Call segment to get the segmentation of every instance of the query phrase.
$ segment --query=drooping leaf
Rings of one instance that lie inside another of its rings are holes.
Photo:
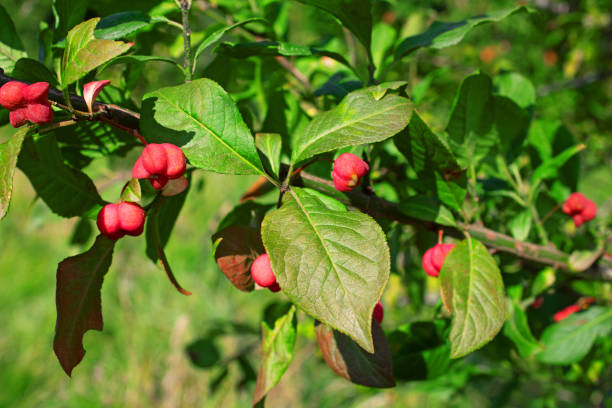
[[[516,302],[513,302],[508,304],[509,316],[504,326],[503,334],[511,340],[515,344],[520,355],[525,358],[529,357],[542,349],[542,345],[535,339],[528,324],[526,312],[524,312]]]
[[[24,138],[27,136],[28,132],[27,128],[20,129],[6,141],[0,144],[0,219],[2,219],[7,213],[11,198],[13,187],[13,179],[18,157],[21,149]]]
[[[350,30],[359,40],[365,46],[369,53],[371,45],[372,25],[372,14],[371,12],[372,4],[371,0],[296,0],[302,3],[317,7],[331,14],[340,20],[344,26]]]
[[[37,193],[52,211],[63,217],[79,216],[100,208],[104,203],[91,179],[84,173],[65,164],[62,157],[55,138],[51,133],[35,138],[28,138],[24,141],[18,162],[18,167],[26,174]]]
[[[61,64],[61,83],[63,88],[65,88],[94,69],[115,57],[119,56],[128,50],[134,44],[117,41],[96,39],[94,36],[94,30],[100,19],[94,18],[81,23],[70,30],[66,38],[66,45]]]
[[[504,288],[500,271],[493,258],[482,243],[469,237],[454,248],[446,258],[439,276],[442,299],[446,308],[453,316],[450,336],[451,346],[451,358],[457,358],[465,355],[483,346],[495,337],[504,324],[505,318],[505,311]]]
[[[458,93],[454,101],[450,119],[446,130],[449,136],[450,145],[463,167],[475,168],[479,161],[493,150],[510,157],[514,157],[518,153],[527,134],[529,119],[528,113],[511,100],[505,97],[493,94],[492,80],[484,74],[475,74],[465,78],[462,82]]]
[[[226,34],[230,31],[234,29],[253,22],[266,22],[266,19],[256,18],[251,18],[236,23],[232,25],[226,25],[216,29],[207,35],[204,39],[198,46],[194,54],[194,71],[198,58],[204,50],[213,44],[218,41]]]
[[[467,190],[467,180],[463,170],[450,150],[446,140],[432,131],[417,112],[413,112],[408,127],[394,137],[394,143],[411,164],[422,182],[422,192],[433,189],[441,202],[455,210],[460,210],[462,206]]]
[[[87,0],[53,0],[53,12],[55,19],[55,29],[53,35],[54,43],[65,38],[69,30],[79,23],[84,19],[87,8]]]
[[[397,47],[395,53],[396,60],[408,55],[417,49],[423,47],[430,47],[435,49],[439,49],[451,46],[460,42],[470,30],[479,25],[491,22],[497,22],[502,20],[509,16],[529,10],[526,6],[520,6],[509,9],[500,10],[486,14],[472,17],[465,20],[454,22],[442,22],[436,21],[424,32],[420,34],[408,37],[401,42]]]
[[[230,174],[256,174],[265,175],[261,162],[257,153],[254,140],[230,95],[211,79],[199,79],[183,85],[159,89],[144,96],[141,118],[141,130],[147,139],[156,142],[170,142],[180,146],[192,165],[206,170]]]
[[[293,351],[297,334],[297,321],[296,308],[292,304],[287,313],[276,319],[273,325],[269,325],[266,321],[262,322],[262,360],[257,377],[257,382],[253,399],[254,406],[265,397],[268,392],[278,383],[288,367],[293,357]]]
[[[274,175],[278,177],[279,175],[282,145],[282,139],[279,134],[269,133],[260,133],[256,135],[256,147],[267,157],[271,169]]]
[[[95,37],[99,39],[113,40],[125,37],[146,29],[159,22],[163,22],[166,18],[149,15],[140,11],[128,11],[110,15],[103,18],[98,22],[94,32]]]
[[[12,20],[4,7],[0,5],[0,68],[8,71],[12,70],[19,59],[27,57],[23,43],[17,33]]]
[[[348,335],[369,353],[374,351],[371,333],[372,312],[388,280],[390,267],[389,250],[382,229],[373,219],[363,213],[346,211],[329,208],[324,202],[306,190],[293,188],[285,197],[282,207],[267,214],[262,224],[262,235],[265,248],[271,259],[271,264],[281,289],[298,307],[329,326]]]
[[[320,350],[328,366],[338,375],[354,383],[371,387],[386,388],[395,386],[391,356],[387,340],[378,322],[372,320],[372,334],[374,345],[374,353],[369,353],[363,349],[349,337],[324,324],[317,322],[315,328],[316,335]]]
[[[456,222],[452,212],[442,205],[434,198],[421,195],[411,197],[403,198],[400,203],[400,210],[407,215],[426,221],[436,222],[441,225],[451,226],[455,226]]]
[[[56,294],[57,318],[53,348],[64,371],[70,376],[74,367],[79,364],[85,354],[82,341],[85,333],[89,330],[102,330],[103,326],[100,292],[104,276],[110,267],[115,242],[100,234],[93,245],[87,252],[65,259],[59,263],[57,273],[57,289]]]
[[[609,336],[612,331],[612,309],[607,307],[595,306],[584,312],[573,314],[563,320],[548,327],[543,333],[540,341],[544,345],[545,349],[536,356],[539,361],[550,364],[569,364],[577,362],[584,358],[591,348],[597,339]]]
[[[233,225],[217,232],[212,238],[214,244],[214,256],[218,266],[225,275],[236,288],[243,291],[252,291],[254,288],[254,284],[251,274],[250,269],[253,262],[257,257],[265,252],[262,241],[260,231],[258,228],[237,225]]]
[[[294,139],[293,154],[293,163],[306,159],[315,155],[344,147],[381,141],[393,136],[405,128],[409,122],[412,111],[412,104],[408,99],[395,95],[389,94],[377,100],[378,89],[374,87],[352,92],[345,97],[338,106],[315,117]]]

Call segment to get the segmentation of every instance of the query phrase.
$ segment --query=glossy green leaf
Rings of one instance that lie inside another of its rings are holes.
[[[88,0],[53,0],[53,12],[55,19],[55,29],[53,35],[54,43],[65,38],[69,30],[84,20],[88,5]]]
[[[480,348],[493,339],[502,327],[505,320],[505,311],[504,288],[500,271],[493,258],[482,243],[469,237],[454,248],[446,258],[439,276],[442,299],[446,308],[453,316],[450,336],[451,348],[451,358],[458,358]]]
[[[119,56],[128,50],[134,44],[110,40],[95,39],[93,32],[100,18],[94,18],[81,23],[70,30],[66,38],[66,46],[61,64],[61,82],[63,89],[82,77],[94,69],[115,57]]]
[[[53,87],[57,86],[57,79],[54,73],[53,73],[44,65],[36,60],[28,58],[21,58],[16,63],[12,71],[11,76],[16,79],[29,82],[48,82]]]
[[[53,348],[64,371],[70,376],[73,368],[80,363],[85,354],[83,346],[83,336],[89,330],[102,330],[103,326],[101,301],[100,292],[104,277],[111,265],[115,241],[100,234],[93,245],[87,252],[65,259],[59,263],[57,271],[57,285],[56,294],[57,318]]]
[[[374,351],[371,333],[372,312],[389,278],[390,262],[389,251],[383,231],[373,219],[361,212],[343,211],[329,208],[318,198],[302,189],[294,188],[286,194],[283,205],[266,216],[262,224],[262,237],[278,282],[282,290],[298,307],[329,326],[348,335],[369,353]]]
[[[180,146],[192,165],[203,169],[221,173],[234,174],[256,174],[265,175],[261,162],[256,150],[254,139],[230,95],[214,81],[207,79],[200,79],[182,85],[159,89],[144,96],[141,117],[141,130],[148,140],[156,142],[169,142]]]
[[[156,62],[164,62],[172,64],[184,73],[184,67],[179,63],[169,58],[153,56],[141,55],[125,55],[114,58],[100,68],[100,72],[101,72],[112,66],[119,64],[141,63]]]
[[[147,14],[140,11],[128,11],[110,15],[103,18],[99,21],[95,29],[94,34],[96,38],[111,40],[119,39],[146,29],[152,26],[156,23],[164,21],[164,18],[156,17],[152,17]]]
[[[52,211],[61,216],[66,217],[80,216],[101,207],[104,203],[91,179],[84,173],[68,166],[64,162],[54,136],[49,133],[35,139],[27,138],[23,144],[18,163],[18,167],[26,174],[37,193]]]
[[[411,197],[403,198],[400,203],[400,210],[407,215],[421,220],[434,222],[441,225],[452,226],[456,226],[456,221],[451,211],[442,205],[434,198],[420,195]]]
[[[408,127],[394,137],[394,144],[408,160],[419,177],[423,187],[423,192],[433,189],[442,203],[457,211],[461,209],[467,190],[467,180],[463,170],[448,146],[446,139],[432,131],[419,115],[417,111],[413,113]]]
[[[282,139],[279,134],[271,133],[258,133],[255,138],[256,146],[265,156],[268,160],[271,169],[274,175],[278,177],[279,175],[282,146]]]
[[[374,353],[368,353],[347,336],[326,325],[317,322],[315,328],[316,335],[320,350],[328,366],[338,375],[356,384],[379,388],[394,387],[395,383],[390,350],[384,333],[378,322],[372,321],[372,333],[374,345]]]
[[[12,20],[4,7],[0,5],[0,68],[8,71],[12,70],[19,59],[27,57],[26,51],[22,42],[16,31]]]
[[[500,21],[512,15],[530,10],[524,6],[520,6],[509,9],[500,10],[487,14],[476,16],[463,20],[455,22],[442,22],[436,21],[424,32],[420,34],[408,37],[401,42],[397,47],[395,53],[395,58],[400,59],[408,55],[417,49],[423,47],[430,47],[435,49],[439,49],[455,45],[461,41],[470,30],[482,24]]]
[[[522,241],[526,240],[529,235],[532,225],[532,221],[533,219],[530,211],[526,209],[521,211],[516,215],[509,220],[508,225],[512,235],[516,240]]]
[[[534,86],[531,81],[520,74],[515,72],[503,72],[494,77],[494,84],[499,95],[504,96],[514,101],[519,107],[524,108],[534,107],[536,100],[536,91]]]
[[[535,169],[531,178],[531,188],[534,192],[539,185],[540,182],[548,178],[557,176],[557,171],[562,167],[573,157],[586,148],[586,146],[582,143],[566,149],[561,153],[550,159],[546,160]]]
[[[594,306],[583,312],[573,314],[563,320],[548,327],[543,333],[540,341],[544,345],[545,349],[537,355],[537,359],[542,362],[552,364],[571,364],[579,361],[585,357],[597,339],[609,336],[612,331],[612,309],[606,307]]]
[[[513,302],[508,304],[509,315],[503,330],[503,334],[511,340],[515,345],[520,355],[525,358],[529,357],[542,349],[541,345],[533,336],[527,320],[527,315],[516,302]]]
[[[257,378],[257,382],[253,399],[253,405],[261,401],[270,390],[278,383],[288,367],[293,357],[293,351],[297,334],[297,321],[296,308],[292,305],[287,313],[275,320],[273,326],[269,326],[267,322],[262,322],[262,360]]]
[[[371,10],[372,6],[371,0],[296,0],[302,3],[317,7],[331,14],[340,20],[344,26],[350,30],[361,42],[369,52],[371,46],[372,18]]]
[[[407,99],[393,94],[389,94],[377,100],[378,89],[374,87],[352,92],[345,97],[338,106],[317,116],[306,126],[302,132],[295,136],[293,151],[293,162],[298,162],[318,154],[349,146],[382,141],[396,134],[406,127],[409,122],[412,111],[412,103]]]
[[[7,213],[11,198],[13,187],[13,179],[18,157],[21,150],[22,144],[24,139],[28,133],[28,128],[21,128],[14,135],[10,136],[8,140],[0,144],[0,219],[2,219]]]

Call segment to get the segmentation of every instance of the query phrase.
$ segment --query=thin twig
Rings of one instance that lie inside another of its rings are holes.
[[[189,20],[189,13],[191,6],[191,0],[180,0],[180,7],[182,15],[183,36],[184,42],[184,66],[186,73],[186,82],[191,82],[193,73],[191,50],[191,32]]]

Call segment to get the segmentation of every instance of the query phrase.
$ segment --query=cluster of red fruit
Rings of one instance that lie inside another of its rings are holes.
[[[595,218],[597,211],[597,207],[595,203],[584,196],[583,194],[575,192],[571,194],[562,207],[563,212],[571,216],[576,227],[580,226],[584,223],[589,221]]]
[[[49,86],[48,82],[39,82],[29,85],[16,81],[11,81],[4,84],[0,89],[0,104],[10,111],[9,116],[9,120],[12,126],[16,128],[21,126],[29,122],[41,124],[51,122],[53,118],[53,112],[48,98]]]
[[[271,266],[269,255],[265,253],[256,258],[251,267],[251,275],[255,283],[260,286],[268,289],[273,292],[277,292],[281,290],[280,286],[276,280],[274,273]],[[382,323],[384,312],[382,304],[378,301],[373,311],[373,317],[378,323]]]
[[[172,144],[165,143],[161,144],[147,144],[141,155],[134,164],[132,174],[134,178],[140,179],[147,178],[155,189],[164,189],[165,193],[169,187],[172,193],[163,195],[171,195],[178,194],[186,188],[187,180],[183,177],[186,169],[185,156],[180,148]],[[137,203],[121,201],[123,202],[106,204],[97,215],[97,226],[101,233],[111,239],[116,240],[126,235],[137,236],[144,232],[145,212]],[[169,180],[179,180],[180,186],[170,185]]]

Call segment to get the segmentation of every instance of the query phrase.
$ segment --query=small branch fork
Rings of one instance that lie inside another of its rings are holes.
[[[398,205],[378,197],[356,190],[347,193],[339,197],[331,181],[307,173],[300,170],[295,173],[300,175],[302,183],[306,186],[334,196],[344,203],[357,208],[373,216],[392,220],[403,224],[419,226],[434,230],[443,230],[446,234],[459,238],[463,237],[464,232],[469,232],[472,237],[479,240],[484,244],[501,252],[511,253],[522,259],[542,264],[549,265],[562,270],[568,270],[569,254],[560,251],[553,247],[540,245],[521,241],[478,224],[460,224],[456,227],[448,227],[406,216],[400,210]],[[94,111],[91,120],[99,120],[129,133],[137,137],[146,144],[139,132],[140,114],[113,104],[94,103]],[[71,104],[76,110],[87,112],[87,107],[83,98],[70,93]],[[49,100],[65,106],[66,102],[61,91],[51,88],[49,92]],[[601,277],[583,274],[575,274],[576,277],[612,281],[612,275],[608,273],[600,273]],[[612,256],[602,256],[600,260],[600,267],[612,269]],[[7,82],[17,80],[8,76],[0,68],[0,86]],[[48,125],[50,129],[72,124],[72,120]],[[264,185],[271,185],[264,180],[260,183],[259,188],[267,189]],[[97,114],[100,110],[105,114]],[[253,194],[254,198],[260,194]]]

